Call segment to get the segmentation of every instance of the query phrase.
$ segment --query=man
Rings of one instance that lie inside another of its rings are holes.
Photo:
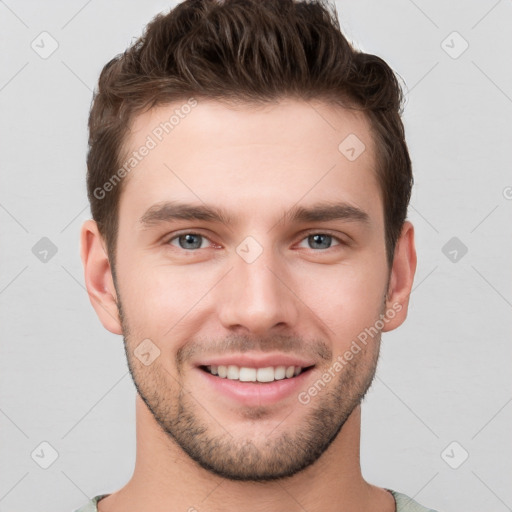
[[[106,330],[123,335],[129,368],[137,390],[137,456],[133,478],[119,491],[94,497],[80,512],[241,511],[428,511],[406,495],[366,483],[360,471],[359,453],[362,399],[373,381],[379,353],[381,333],[395,329],[405,321],[416,265],[413,225],[405,220],[413,179],[400,116],[401,91],[393,72],[380,58],[355,51],[340,32],[336,14],[320,3],[277,0],[226,1],[186,0],[165,15],[158,15],[135,44],[107,64],[101,73],[89,120],[88,190],[93,218],[83,224],[81,238],[85,280],[92,304]]]

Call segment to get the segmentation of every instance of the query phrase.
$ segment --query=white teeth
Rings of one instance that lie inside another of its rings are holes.
[[[274,379],[274,368],[272,367],[267,367],[265,368],[259,368],[257,371],[256,380],[259,382],[272,382]]]
[[[281,380],[285,378],[291,378],[298,375],[302,372],[302,368],[298,366],[283,366],[259,368],[241,367],[234,365],[230,365],[226,366],[222,365],[211,365],[206,367],[209,372],[222,378],[226,378],[232,380],[239,380],[243,382],[272,382],[275,380]]]
[[[257,377],[257,371],[255,368],[241,367],[239,373],[239,379],[240,381],[249,382],[255,382]]]
[[[233,380],[238,380],[239,378],[240,370],[237,366],[231,365],[230,364],[227,368],[227,378]],[[240,380],[242,380],[241,377]]]
[[[281,380],[285,378],[286,371],[286,367],[282,366],[279,366],[274,369],[274,379],[277,380]]]

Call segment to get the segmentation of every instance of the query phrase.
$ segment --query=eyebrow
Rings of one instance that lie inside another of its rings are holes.
[[[167,201],[151,206],[142,216],[139,221],[146,229],[158,224],[178,220],[192,220],[205,221],[227,225],[232,224],[233,218],[227,211],[220,207],[204,204],[193,204],[176,201]],[[278,224],[282,224],[286,222],[293,223],[322,222],[336,220],[340,220],[370,224],[370,215],[359,208],[343,202],[320,202],[311,206],[305,207],[297,205],[285,212]]]
[[[192,204],[175,201],[166,201],[152,206],[143,214],[139,221],[143,226],[148,227],[165,222],[170,222],[176,220],[197,220],[213,222],[229,225],[232,221],[231,216],[221,208],[204,204]]]
[[[319,222],[337,220],[354,221],[366,224],[370,224],[370,218],[369,214],[359,208],[343,202],[338,203],[326,202],[321,202],[308,207],[294,206],[285,214],[280,222],[300,223],[313,222]]]

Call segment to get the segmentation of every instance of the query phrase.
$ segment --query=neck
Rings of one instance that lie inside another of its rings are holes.
[[[99,512],[121,511],[132,512],[186,511],[233,512],[276,512],[284,510],[292,512],[330,512],[374,510],[390,512],[395,510],[393,497],[382,489],[368,484],[361,475],[359,447],[360,443],[361,409],[359,405],[352,413],[331,445],[315,463],[293,476],[285,479],[262,483],[233,481],[221,478],[200,467],[171,439],[163,432],[142,400],[137,394],[136,403],[137,451],[135,468],[132,478],[123,488],[98,503]]]

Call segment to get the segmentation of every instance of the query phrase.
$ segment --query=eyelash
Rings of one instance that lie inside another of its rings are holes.
[[[345,246],[349,245],[347,242],[335,235],[328,231],[320,231],[314,230],[305,233],[301,239],[300,242],[314,235],[326,235],[337,241],[339,245],[332,246],[326,249],[309,249],[310,251],[319,252],[325,252],[335,247],[340,246]],[[167,239],[166,245],[171,245],[172,241],[189,234],[199,236],[209,241],[212,243],[210,239],[205,235],[199,232],[193,231],[183,231],[173,235],[172,237]],[[196,252],[200,250],[200,248],[196,249],[191,249],[187,250],[180,247],[175,247],[176,249],[187,252]]]

